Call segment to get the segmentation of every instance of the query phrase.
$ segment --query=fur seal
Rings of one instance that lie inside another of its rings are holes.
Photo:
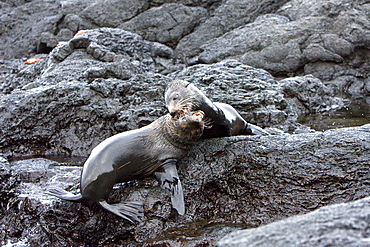
[[[258,126],[247,123],[231,105],[217,102],[213,102],[208,98],[193,84],[189,82],[181,80],[174,80],[167,85],[165,96],[166,107],[171,115],[176,114],[176,112],[183,109],[187,109],[190,111],[200,110],[204,112],[207,118],[210,118],[212,122],[212,127],[204,130],[202,138],[210,138],[230,136],[241,135],[270,135],[269,133]]]
[[[144,178],[154,173],[161,187],[171,191],[171,201],[173,206],[181,216],[184,214],[185,210],[182,186],[180,181],[176,167],[177,161],[184,156],[202,135],[204,127],[204,120],[205,114],[201,111],[180,111],[172,116],[169,114],[165,115],[148,125],[139,129],[123,132],[113,136],[105,140],[95,147],[86,161],[83,168],[80,185],[80,193],[76,195],[59,188],[50,188],[48,194],[52,195],[65,200],[74,201],[82,201],[97,202],[105,209],[119,216],[132,222],[139,221],[139,217],[143,212],[143,204],[138,202],[124,202],[117,204],[108,204],[106,200],[114,184],[131,180]]]

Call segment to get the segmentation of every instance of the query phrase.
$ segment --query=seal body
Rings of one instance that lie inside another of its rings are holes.
[[[74,201],[84,201],[97,202],[106,209],[123,218],[133,221],[138,221],[138,217],[142,211],[142,204],[135,202],[125,202],[118,204],[109,204],[105,201],[113,188],[114,184],[131,180],[144,178],[154,174],[159,181],[162,187],[171,191],[171,199],[174,207],[180,214],[184,214],[184,205],[182,187],[177,173],[176,166],[177,161],[182,158],[201,136],[204,128],[204,113],[200,111],[192,112],[181,111],[173,116],[168,114],[160,118],[147,126],[142,128],[121,133],[113,136],[105,140],[95,147],[86,161],[84,165],[81,177],[80,190],[80,194],[76,195],[58,188],[51,188],[48,193],[62,199]]]
[[[192,111],[201,110],[205,113],[206,117],[211,119],[212,123],[212,127],[205,129],[201,138],[209,138],[242,135],[268,135],[270,134],[258,126],[247,123],[231,105],[218,102],[213,102],[208,98],[193,84],[182,80],[176,80],[168,83],[165,95],[166,106],[170,114],[176,114],[176,112],[184,110]]]

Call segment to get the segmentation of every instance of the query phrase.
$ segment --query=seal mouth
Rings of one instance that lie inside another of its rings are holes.
[[[203,121],[205,117],[205,113],[202,111],[201,110],[193,112],[193,117],[195,117],[195,121],[199,121],[197,122]]]

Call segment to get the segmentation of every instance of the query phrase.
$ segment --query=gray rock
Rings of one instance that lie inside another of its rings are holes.
[[[331,111],[337,109],[344,108],[345,102],[342,98],[334,97],[335,93],[333,88],[325,85],[318,79],[310,75],[302,77],[295,77],[284,79],[279,82],[280,86],[283,88],[284,96],[286,100],[288,109],[290,116],[295,115],[294,120],[301,116],[310,113],[315,113]]]
[[[132,32],[137,33],[147,40],[165,43],[175,44],[186,35],[192,32],[197,25],[205,19],[207,12],[204,8],[196,7],[187,7],[180,4],[171,3],[173,4],[165,4],[159,7],[150,9],[138,15],[129,21],[120,25],[120,28]]]
[[[343,103],[341,99],[333,97],[329,88],[325,87],[320,80],[312,77],[295,78],[278,83],[268,72],[244,65],[234,60],[225,61],[212,65],[196,65],[179,72],[173,73],[166,77],[148,71],[156,65],[153,49],[157,52],[159,47],[141,39],[138,35],[129,33],[119,29],[100,29],[79,35],[54,50],[46,61],[42,61],[42,70],[33,82],[27,84],[11,93],[0,97],[1,126],[0,151],[9,156],[41,154],[87,155],[93,147],[106,138],[119,132],[137,128],[148,124],[166,112],[163,100],[164,87],[169,80],[179,78],[192,82],[208,95],[213,101],[228,103],[235,107],[247,121],[265,127],[278,127],[286,132],[293,133],[296,129],[305,130],[295,123],[290,123],[303,114],[331,109]],[[26,68],[38,67],[37,63]]]
[[[346,102],[343,98],[335,97],[337,90],[329,85],[327,86],[318,79],[312,76],[295,77],[282,80],[278,82],[266,71],[261,69],[257,69],[243,64],[235,60],[225,60],[221,62],[209,65],[195,65],[178,72],[167,75],[173,78],[186,80],[193,83],[198,87],[213,101],[231,104],[247,121],[260,126],[276,127],[279,126],[287,132],[294,132],[299,126],[294,127],[290,124],[285,126],[287,122],[294,121],[299,117],[305,114],[322,112],[335,110],[344,106]]]
[[[370,196],[354,202],[333,205],[324,207],[307,214],[293,217],[253,229],[235,231],[221,239],[216,246],[221,247],[240,247],[244,246],[253,247],[253,246],[266,247],[273,245],[277,247],[303,246],[315,246],[319,247],[330,246],[345,246],[362,247],[369,246],[370,239],[368,231],[369,225],[368,219],[370,216]]]
[[[71,38],[77,30],[82,29],[93,28],[92,24],[82,20],[79,15],[83,9],[92,4],[96,0],[78,0],[68,1],[64,0],[50,1],[34,0],[36,1],[23,1],[13,2],[0,9],[0,35],[2,42],[0,45],[0,57],[4,59],[20,58],[30,56],[36,53],[49,53],[59,41],[65,41]]]
[[[186,215],[180,216],[171,209],[170,196],[167,192],[159,188],[157,183],[153,178],[117,185],[108,199],[113,203],[123,200],[138,200],[144,202],[145,217],[142,222],[135,226],[94,205],[63,201],[44,194],[45,188],[49,186],[61,186],[73,192],[77,192],[80,167],[74,167],[81,164],[80,160],[59,162],[42,159],[27,160],[7,162],[2,159],[0,166],[2,204],[1,211],[0,228],[3,234],[0,240],[2,244],[8,241],[16,242],[22,240],[29,245],[47,246],[54,245],[92,245],[97,243],[104,245],[136,245],[155,246],[162,244],[173,246],[199,246],[199,244],[213,245],[222,237],[236,229],[255,227],[295,215],[309,212],[326,205],[347,202],[362,198],[370,193],[367,182],[370,178],[368,174],[370,125],[360,127],[340,129],[309,134],[266,136],[244,136],[203,140],[178,164],[180,176],[183,183],[186,205]],[[348,211],[340,206],[326,208],[314,213],[319,215],[312,218],[307,214],[307,219],[319,219],[323,227],[329,227],[338,236],[347,230],[356,234],[365,230],[367,226],[363,220],[367,214],[367,201],[355,203],[358,211],[352,205]],[[279,227],[275,229],[288,229],[284,232],[297,233],[296,225],[288,224],[285,228]],[[320,212],[326,212],[334,217],[333,221],[327,221]],[[307,229],[314,229],[315,224],[308,223]],[[318,234],[310,240],[319,240],[322,235]],[[325,241],[335,240],[328,236]],[[286,221],[294,222],[294,218]]]
[[[132,18],[144,10],[148,7],[147,1],[143,0],[127,0],[123,1],[117,0],[106,0],[104,1],[97,1],[93,4],[84,9],[81,13],[81,16],[86,19],[97,27],[117,27],[123,22],[128,20]]]
[[[257,18],[253,23],[249,23],[229,31],[218,38],[210,39],[201,47],[202,51],[199,57],[199,62],[212,63],[228,58],[236,58],[240,61],[251,66],[265,69],[276,75],[286,75],[299,74],[302,70],[307,74],[311,73],[321,79],[330,80],[338,76],[338,72],[344,75],[353,74],[353,64],[358,63],[357,76],[365,79],[368,75],[368,63],[363,58],[368,56],[368,52],[362,49],[369,44],[369,18],[368,20],[369,9],[365,3],[345,0],[339,1],[298,1],[291,1],[284,6],[274,15],[269,14],[263,18]]]
[[[270,126],[284,123],[287,117],[284,111],[286,107],[286,103],[282,93],[281,88],[271,75],[267,72],[263,70],[244,65],[235,60],[226,60],[219,63],[211,65],[197,65],[189,67],[181,71],[173,73],[169,75],[173,78],[186,80],[193,83],[198,87],[213,101],[227,103],[231,105],[249,122],[262,126]]]
[[[20,58],[31,53],[35,53],[37,48],[35,44],[36,44],[40,37],[39,35],[44,32],[54,32],[55,28],[54,24],[62,17],[59,11],[59,6],[56,2],[36,0],[27,3],[23,3],[14,8],[10,6],[4,8],[0,8],[0,29],[1,31],[0,36],[2,41],[0,48],[0,55],[3,59]],[[45,48],[40,47],[41,50]]]
[[[237,222],[244,223],[246,227],[258,226],[290,216],[315,210],[325,205],[352,201],[369,195],[370,190],[365,182],[369,177],[368,169],[370,149],[368,140],[370,133],[370,124],[361,127],[337,129],[329,131],[291,135],[286,134],[266,137],[250,137],[242,136],[207,140],[192,151],[179,165],[182,176],[185,198],[196,198],[201,202],[187,204],[187,214],[195,218],[218,222],[219,218],[226,218],[231,222]],[[348,165],[352,169],[345,169]]]
[[[40,71],[27,80],[22,80],[18,89],[9,94],[0,97],[1,112],[0,125],[2,126],[0,148],[4,153],[15,155],[40,154],[62,154],[85,155],[98,143],[109,136],[124,130],[133,129],[146,125],[165,113],[163,98],[164,87],[168,78],[149,72],[150,68],[155,68],[157,55],[162,48],[143,40],[140,36],[117,29],[101,29],[82,34],[75,37],[63,45],[56,48],[42,64],[25,65],[28,71],[41,67]]]
[[[250,1],[226,0],[228,1],[222,1],[207,19],[201,25],[188,35],[181,40],[176,48],[177,52],[188,59],[197,55],[201,51],[200,47],[206,42],[215,38],[219,37],[225,33],[255,20],[260,15],[266,14],[274,11],[287,2],[287,0],[281,1],[274,1],[268,0],[260,1],[256,0]]]

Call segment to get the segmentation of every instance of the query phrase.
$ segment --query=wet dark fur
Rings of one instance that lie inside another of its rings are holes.
[[[168,108],[170,114],[174,114],[185,109],[188,111],[192,111],[201,110],[205,113],[206,117],[210,119],[212,123],[212,128],[206,128],[203,133],[202,138],[209,138],[239,135],[270,135],[260,127],[247,123],[232,106],[223,103],[213,102],[208,98],[196,87],[191,83],[181,80],[174,80],[167,85],[165,96],[166,107]]]

